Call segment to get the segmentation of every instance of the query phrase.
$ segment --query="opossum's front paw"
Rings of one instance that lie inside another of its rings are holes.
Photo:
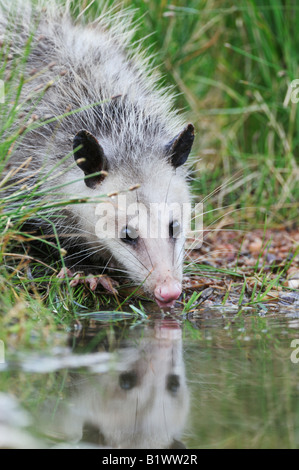
[[[105,289],[113,294],[117,294],[118,292],[117,288],[119,287],[119,283],[108,276],[106,275],[100,275],[99,277],[95,277],[91,275],[87,279],[90,285],[90,289],[94,291],[97,287],[99,285],[100,285]]]
[[[66,268],[63,268],[58,275],[58,278],[63,279],[67,277],[73,279],[69,282],[71,287],[75,287],[80,284],[86,284],[89,286],[90,290],[95,291],[100,284],[103,287],[108,291],[113,294],[117,294],[117,287],[119,287],[118,282],[112,279],[106,275],[101,275],[97,276],[91,275],[85,276],[84,273],[78,272],[80,273],[74,273],[70,270]]]
[[[62,279],[71,278],[74,276],[74,273],[70,270],[67,268],[62,268],[58,275],[57,276],[58,279]]]
[[[117,288],[119,286],[118,282],[110,278],[109,276],[105,275],[93,276],[95,275],[89,275],[85,277],[81,277],[80,273],[79,272],[71,282],[71,286],[74,287],[80,283],[85,283],[89,285],[90,290],[94,292],[100,284],[103,288],[114,295],[118,293]]]

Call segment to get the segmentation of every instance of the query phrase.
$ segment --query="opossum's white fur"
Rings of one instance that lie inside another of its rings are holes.
[[[25,135],[18,146],[10,164],[17,166],[31,155],[33,159],[29,168],[23,171],[23,176],[33,175],[33,170],[39,170],[39,177],[49,171],[64,157],[72,152],[72,142],[75,134],[82,129],[86,129],[95,136],[104,150],[109,163],[109,174],[96,189],[90,189],[85,185],[80,168],[73,165],[73,155],[55,171],[59,184],[66,184],[59,192],[69,197],[78,196],[87,197],[125,190],[136,184],[141,184],[140,189],[127,194],[128,204],[137,201],[148,207],[151,202],[189,203],[189,191],[185,178],[185,170],[180,167],[175,170],[163,156],[165,147],[184,127],[185,121],[173,108],[173,97],[169,89],[156,86],[160,75],[151,66],[138,47],[131,47],[130,43],[134,32],[132,11],[124,9],[119,12],[117,8],[104,12],[91,24],[84,24],[79,18],[75,24],[70,20],[69,2],[63,8],[54,0],[42,1],[34,8],[29,0],[0,0],[0,39],[4,37],[6,25],[10,20],[11,54],[21,54],[25,43],[32,30],[37,26],[25,73],[27,78],[32,71],[40,72],[24,84],[22,95],[23,99],[33,94],[36,87],[53,81],[41,100],[35,99],[35,113],[41,120],[46,116],[61,116],[67,112],[88,106],[84,111],[77,112],[56,122],[39,127]],[[70,205],[64,212],[67,218],[55,218],[58,234],[78,232],[80,240],[87,244],[77,247],[82,252],[81,261],[91,252],[94,264],[99,263],[100,258],[108,260],[112,257],[125,272],[135,281],[144,283],[145,290],[152,293],[157,285],[161,285],[171,279],[181,282],[184,238],[180,238],[175,243],[168,239],[148,239],[142,228],[138,227],[141,240],[138,249],[126,245],[117,238],[101,240],[95,232],[96,220],[95,216],[96,204]],[[43,182],[43,187],[50,189],[58,183],[53,179]],[[36,181],[36,176],[26,183],[32,186]],[[157,212],[151,222],[159,224]],[[72,257],[66,259],[72,267]],[[14,19],[15,29],[11,25],[11,18]],[[117,205],[117,195],[112,202]],[[52,199],[57,194],[48,194]],[[162,222],[169,225],[169,219]]]

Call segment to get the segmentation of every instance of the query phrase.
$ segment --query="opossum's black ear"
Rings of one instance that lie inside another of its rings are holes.
[[[79,167],[84,173],[87,176],[100,172],[106,172],[108,168],[107,160],[102,148],[94,136],[86,130],[81,130],[75,135],[73,142],[74,157]],[[93,188],[105,178],[106,174],[103,174],[84,179],[87,187]]]
[[[170,160],[170,161],[174,168],[176,168],[182,165],[186,162],[191,150],[193,144],[194,138],[194,127],[192,124],[188,124],[188,126],[177,136],[166,146],[166,153]]]

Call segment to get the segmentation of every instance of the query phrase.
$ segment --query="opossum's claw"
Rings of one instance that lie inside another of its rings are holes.
[[[106,275],[102,275],[98,277],[95,277],[91,275],[86,278],[86,282],[88,282],[89,286],[92,291],[95,291],[99,284],[103,287],[108,291],[113,294],[117,294],[117,289],[115,289],[119,286],[118,282],[112,279]]]
[[[75,287],[79,284],[87,284],[91,291],[95,291],[100,284],[104,289],[113,294],[117,294],[117,289],[115,288],[119,286],[119,284],[118,283],[107,276],[105,275],[101,275],[98,277],[93,275],[89,275],[85,277],[83,277],[79,272],[75,277],[70,283],[71,287]]]
[[[70,286],[72,287],[76,287],[78,284],[83,282],[83,280],[81,277],[81,275],[83,274],[79,273],[76,274],[69,269],[67,268],[62,268],[57,277],[58,278],[63,280],[68,278],[69,279],[73,278],[70,282]]]
[[[81,284],[85,282],[85,278],[82,277],[83,274],[79,273],[77,273],[70,283],[71,288],[72,287],[76,287],[79,284]],[[74,274],[73,275],[74,277]]]
[[[70,270],[67,268],[62,268],[58,275],[57,274],[57,278],[62,279],[68,278],[72,278],[74,275],[74,273]]]

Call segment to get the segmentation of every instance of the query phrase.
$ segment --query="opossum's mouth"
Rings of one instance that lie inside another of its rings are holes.
[[[176,302],[180,296],[182,292],[182,287],[180,282],[171,278],[165,280],[161,283],[156,286],[154,293],[155,300],[158,305],[161,309],[166,309],[173,308]]]
[[[155,299],[155,300],[157,304],[161,309],[165,309],[172,308],[175,306],[177,300],[173,300],[169,302],[165,302],[161,301],[156,298]]]

